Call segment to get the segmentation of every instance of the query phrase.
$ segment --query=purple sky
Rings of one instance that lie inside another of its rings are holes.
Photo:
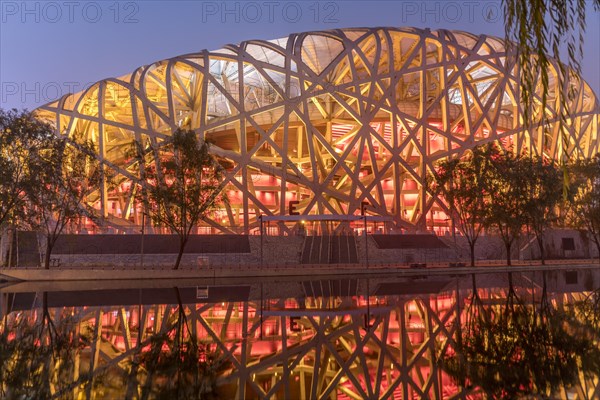
[[[317,1],[309,0],[287,1],[163,1],[117,1],[113,0],[91,1],[64,0],[54,1],[16,1],[0,0],[0,108],[35,108],[71,91],[77,91],[100,79],[126,74],[139,66],[163,59],[204,49],[215,50],[228,43],[235,43],[249,39],[275,39],[296,32],[352,27],[395,26],[410,26],[462,30],[474,33],[504,36],[504,27],[500,0],[468,1],[435,0],[423,1]],[[600,93],[600,14],[588,5],[588,23],[582,68],[584,77],[596,93]]]

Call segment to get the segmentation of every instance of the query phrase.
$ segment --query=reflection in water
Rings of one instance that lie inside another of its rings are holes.
[[[599,398],[600,327],[598,271],[579,271],[584,287],[565,283],[564,272],[424,278],[377,278],[202,286],[154,289],[108,290],[37,293],[0,291],[3,314],[0,331],[0,398],[128,398],[135,399],[174,398],[291,398],[361,399],[366,398],[513,398],[533,393],[543,396],[574,398]]]
[[[546,276],[542,276],[542,286],[539,298],[535,298],[536,291],[518,294],[512,279],[514,274],[508,274],[508,289],[505,295],[495,301],[484,301],[481,297],[473,274],[473,289],[464,306],[461,334],[457,335],[457,345],[441,360],[446,371],[464,386],[477,386],[487,398],[516,398],[535,393],[543,397],[566,395],[565,388],[579,389],[578,384],[581,378],[584,382],[594,382],[600,374],[600,349],[598,345],[598,297],[599,291],[593,292],[583,299],[566,303],[559,297],[551,299],[548,294]],[[597,397],[600,393],[596,392],[591,398]],[[580,391],[580,397],[587,397]]]

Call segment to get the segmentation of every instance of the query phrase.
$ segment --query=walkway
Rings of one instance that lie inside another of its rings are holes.
[[[598,260],[552,260],[543,265],[538,262],[520,262],[508,267],[500,262],[494,263],[477,264],[474,270],[471,266],[461,267],[449,267],[447,263],[428,264],[426,268],[410,268],[409,266],[397,264],[373,265],[366,266],[357,264],[340,265],[324,264],[297,264],[254,266],[208,267],[180,269],[179,270],[151,268],[104,269],[82,268],[44,270],[39,268],[0,269],[0,280],[23,281],[62,281],[85,280],[115,280],[168,279],[217,278],[232,277],[264,277],[287,276],[333,276],[342,274],[347,275],[371,275],[390,274],[406,276],[440,275],[455,274],[468,274],[474,272],[522,272],[538,270],[568,270],[578,268],[590,269],[600,267]]]

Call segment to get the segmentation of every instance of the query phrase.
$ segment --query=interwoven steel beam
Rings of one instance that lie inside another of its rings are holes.
[[[519,66],[515,64],[514,50],[507,51],[502,40],[493,37],[446,30],[431,31],[412,28],[372,28],[300,33],[272,41],[252,40],[220,49],[183,55],[138,68],[130,75],[102,80],[81,93],[69,94],[36,110],[39,116],[55,125],[58,133],[90,140],[96,145],[98,162],[104,165],[116,186],[106,183],[86,197],[113,226],[141,225],[141,207],[134,201],[141,167],[128,153],[134,140],[142,142],[147,149],[160,147],[177,127],[190,128],[213,143],[212,152],[221,159],[227,170],[226,177],[229,204],[211,215],[200,232],[249,232],[258,227],[258,215],[286,215],[288,201],[298,201],[300,214],[360,215],[362,202],[368,202],[367,214],[393,217],[386,228],[449,227],[443,200],[429,196],[424,179],[437,160],[460,155],[477,144],[496,141],[518,153],[525,152],[559,160],[594,156],[599,150],[598,126],[600,117],[598,99],[584,80],[573,78],[563,87],[558,87],[558,65],[552,60],[548,73],[550,87],[546,109],[541,110],[540,89],[533,97],[529,114],[533,120],[529,131],[523,128],[523,105],[519,101]],[[557,124],[563,108],[557,93],[568,90],[572,93],[566,125]],[[283,232],[294,228],[280,223]]]

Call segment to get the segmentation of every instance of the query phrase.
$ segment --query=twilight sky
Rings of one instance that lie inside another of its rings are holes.
[[[139,66],[163,59],[204,49],[215,50],[228,43],[236,43],[249,39],[274,39],[298,32],[350,27],[409,26],[462,30],[474,33],[504,36],[501,0],[462,1],[440,0],[416,1],[299,0],[295,1],[206,1],[198,0],[176,1],[157,0],[125,1],[110,0],[92,1],[63,0],[53,1],[19,1],[0,0],[0,107],[34,109],[69,92],[78,91],[101,79],[126,74]],[[600,12],[595,12],[590,2],[587,12],[588,22],[582,67],[584,77],[596,93],[600,95]]]

